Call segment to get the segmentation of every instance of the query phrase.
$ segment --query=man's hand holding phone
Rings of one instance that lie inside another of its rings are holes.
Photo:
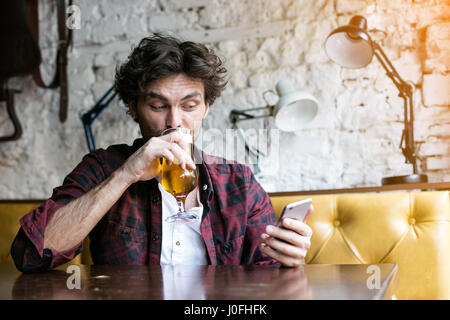
[[[272,258],[280,262],[283,266],[290,267],[297,267],[305,263],[306,254],[311,244],[310,240],[312,235],[312,229],[304,222],[313,212],[313,208],[311,199],[306,199],[287,205],[284,209],[278,221],[277,227],[271,225],[266,227],[266,232],[261,235],[261,243],[260,247],[263,253]]]

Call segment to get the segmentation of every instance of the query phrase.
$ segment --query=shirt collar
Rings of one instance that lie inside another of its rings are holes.
[[[135,139],[131,148],[132,148],[133,153],[139,149],[145,144],[145,140],[142,138],[138,138],[136,139]]]
[[[213,193],[211,176],[210,175],[207,164],[209,164],[209,156],[199,149],[194,144],[194,161],[197,165],[197,167],[199,174],[199,184],[201,199],[205,203],[211,200]]]

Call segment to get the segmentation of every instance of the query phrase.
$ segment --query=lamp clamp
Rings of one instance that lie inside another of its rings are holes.
[[[273,116],[275,106],[268,105],[264,107],[262,107],[245,109],[243,110],[239,110],[235,109],[231,110],[229,117],[230,122],[235,126],[238,122],[251,119],[266,118],[272,116]],[[265,111],[269,112],[267,114],[259,115],[254,115],[250,113],[255,112],[257,111]]]

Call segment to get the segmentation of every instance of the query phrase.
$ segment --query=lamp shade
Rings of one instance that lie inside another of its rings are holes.
[[[282,80],[277,83],[276,88],[278,94],[280,98],[275,107],[274,113],[275,125],[281,130],[290,132],[298,130],[314,119],[318,111],[318,102],[315,97],[308,93],[294,90],[289,80]]]
[[[371,62],[373,55],[373,50],[372,41],[367,31],[367,22],[365,18],[361,16],[354,16],[348,25],[340,27],[332,31],[325,42],[325,50],[329,58],[341,66],[349,68],[359,68],[364,67]]]

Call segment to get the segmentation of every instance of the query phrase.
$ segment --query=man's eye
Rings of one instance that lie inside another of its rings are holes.
[[[186,105],[185,108],[188,109],[193,109],[197,107],[196,103],[195,105]]]
[[[165,108],[165,105],[150,105],[151,108],[155,110],[161,110]]]

